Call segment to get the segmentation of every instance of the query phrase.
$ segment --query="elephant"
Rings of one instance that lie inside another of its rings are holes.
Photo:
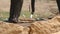
[[[10,11],[10,15],[8,19],[8,23],[9,22],[17,23],[18,21],[18,19],[20,15],[23,3],[23,0],[11,0]],[[31,7],[32,11],[31,14],[31,19],[35,11],[35,0],[31,0]],[[60,14],[60,1],[58,0],[56,0],[59,11]]]
[[[8,22],[17,23],[18,21],[18,19],[20,15],[23,4],[23,0],[11,0],[10,10],[9,19],[8,17]],[[31,10],[32,8],[31,17],[34,13],[35,9],[35,0],[31,0]]]

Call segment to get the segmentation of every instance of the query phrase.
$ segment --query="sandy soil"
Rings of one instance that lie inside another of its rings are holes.
[[[58,12],[56,2],[55,1],[51,1],[47,2],[42,0],[41,2],[38,0],[36,0],[36,7],[35,5],[36,8],[35,13],[39,13],[40,14],[48,12],[49,13],[50,12],[52,12],[55,13],[57,10]],[[10,5],[10,0],[0,0],[0,12],[1,10],[4,11],[9,11]],[[30,2],[30,0],[24,0],[24,2],[23,6],[22,11],[29,11],[29,7],[28,9]],[[58,33],[53,33],[56,34],[60,34],[60,32],[56,32]],[[23,23],[23,25],[24,25],[24,24]],[[54,12],[54,11],[55,11],[55,12]]]

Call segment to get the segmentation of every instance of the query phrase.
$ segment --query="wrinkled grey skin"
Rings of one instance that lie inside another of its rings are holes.
[[[20,15],[23,3],[23,0],[11,0],[10,12],[10,16],[9,17],[8,22],[12,22],[17,23],[18,21],[18,19]],[[35,0],[31,0],[31,7],[32,11],[31,14],[34,14],[35,8]]]

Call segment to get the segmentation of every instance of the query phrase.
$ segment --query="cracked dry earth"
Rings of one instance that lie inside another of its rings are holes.
[[[0,21],[0,34],[60,34],[60,16],[56,16],[50,20],[44,21],[36,21],[32,23],[19,23],[17,24],[4,22]]]

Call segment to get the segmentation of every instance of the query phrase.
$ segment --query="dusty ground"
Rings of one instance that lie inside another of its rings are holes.
[[[60,16],[57,16],[53,18],[53,19],[45,21],[38,21],[28,24],[28,23],[20,23],[18,24],[14,23],[16,24],[12,23],[4,22],[0,21],[0,34],[60,34]],[[27,24],[29,25],[27,26],[26,24]]]
[[[40,15],[42,18],[42,16],[45,17],[51,15],[49,16],[54,15],[58,13],[57,5],[55,1],[47,0],[42,1],[44,0],[36,0],[36,7],[35,5],[36,8],[35,13]],[[0,11],[4,11],[9,12],[10,4],[10,0],[0,0]],[[24,0],[24,2],[23,6],[22,11],[29,11],[29,7],[28,9],[30,2],[30,0]],[[56,34],[60,34],[60,32],[56,32],[58,33],[53,33]],[[22,23],[23,26],[26,26],[24,22],[24,24]],[[28,23],[27,22],[27,24],[28,24]]]

